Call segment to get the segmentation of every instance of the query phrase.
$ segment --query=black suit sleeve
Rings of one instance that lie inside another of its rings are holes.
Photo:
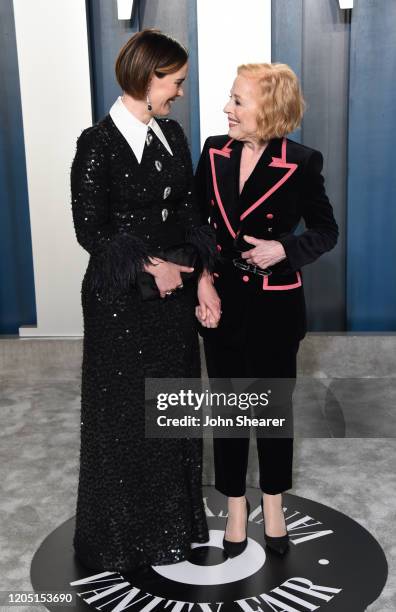
[[[139,237],[129,233],[121,233],[111,224],[110,217],[108,166],[108,148],[95,127],[84,130],[77,141],[77,148],[71,169],[72,214],[77,241],[91,256],[90,289],[111,296],[128,289],[131,283],[135,281],[137,273],[143,269],[144,264],[149,262],[146,245]]]
[[[295,271],[319,258],[322,254],[330,250],[336,245],[338,237],[338,226],[335,220],[332,207],[326,194],[322,172],[323,164],[323,155],[318,151],[314,151],[307,160],[303,179],[304,185],[301,200],[301,212],[307,229],[300,235],[289,234],[278,239],[284,247],[288,263],[291,269]]]

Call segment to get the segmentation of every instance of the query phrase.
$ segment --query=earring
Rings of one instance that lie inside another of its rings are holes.
[[[147,95],[146,99],[147,101],[147,107],[148,111],[152,111],[152,106],[150,102],[148,94]]]

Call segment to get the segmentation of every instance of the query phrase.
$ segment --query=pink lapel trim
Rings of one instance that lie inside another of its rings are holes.
[[[214,159],[215,154],[230,158],[232,150],[228,147],[233,141],[235,139],[230,139],[224,146],[222,149],[209,148],[209,152],[211,167],[212,177],[215,195],[221,214],[228,230],[233,238],[235,238],[236,234],[231,225],[225,210],[221,199],[217,181]]]
[[[281,153],[282,157],[280,158],[273,157],[272,162],[268,165],[271,167],[283,168],[287,168],[290,170],[279,181],[254,203],[246,210],[243,213],[240,217],[241,221],[267,199],[288,180],[295,171],[297,169],[298,165],[294,163],[287,163],[286,156],[287,142],[285,137],[282,142],[282,146]]]

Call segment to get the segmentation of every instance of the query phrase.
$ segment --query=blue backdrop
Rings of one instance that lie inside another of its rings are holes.
[[[336,249],[308,269],[304,275],[309,307],[310,329],[320,331],[360,330],[365,331],[396,331],[396,279],[393,270],[396,257],[396,210],[393,200],[396,178],[392,165],[392,140],[396,131],[394,107],[396,96],[396,1],[381,0],[381,11],[376,0],[358,0],[352,12],[341,11],[336,0],[272,0],[272,60],[289,63],[301,78],[304,92],[309,104],[302,130],[292,137],[321,150],[324,155],[327,186],[341,229],[340,241]],[[0,334],[17,334],[19,325],[36,323],[33,269],[17,58],[12,0],[3,0],[0,4],[0,78],[6,86],[0,101]],[[194,162],[199,157],[199,96],[197,76],[198,63],[196,20],[196,2],[192,0],[141,0],[136,3],[138,11],[131,22],[118,22],[115,0],[87,0],[91,61],[91,79],[94,116],[96,120],[107,113],[119,90],[114,78],[114,60],[121,45],[140,27],[157,26],[173,34],[188,45],[190,50],[190,75],[186,93],[188,104],[176,111],[190,139]]]
[[[347,268],[347,314],[348,328],[352,330],[396,330],[396,177],[393,155],[396,133],[396,2],[392,0],[381,0],[381,4],[375,0],[360,0],[353,9],[350,60],[349,131],[348,178]]]
[[[21,324],[36,324],[36,313],[32,253],[23,131],[14,20],[12,0],[2,0],[0,4],[0,79],[2,86],[0,101],[0,273],[0,334],[16,334]]]

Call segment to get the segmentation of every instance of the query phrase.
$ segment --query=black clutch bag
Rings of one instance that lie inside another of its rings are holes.
[[[156,256],[161,259],[177,264],[189,267],[194,267],[194,271],[190,273],[182,272],[181,276],[183,283],[198,277],[202,270],[202,263],[197,249],[193,243],[184,243],[169,247],[158,253]],[[160,294],[153,275],[146,272],[140,272],[137,276],[137,287],[143,300],[151,300],[160,298]]]

